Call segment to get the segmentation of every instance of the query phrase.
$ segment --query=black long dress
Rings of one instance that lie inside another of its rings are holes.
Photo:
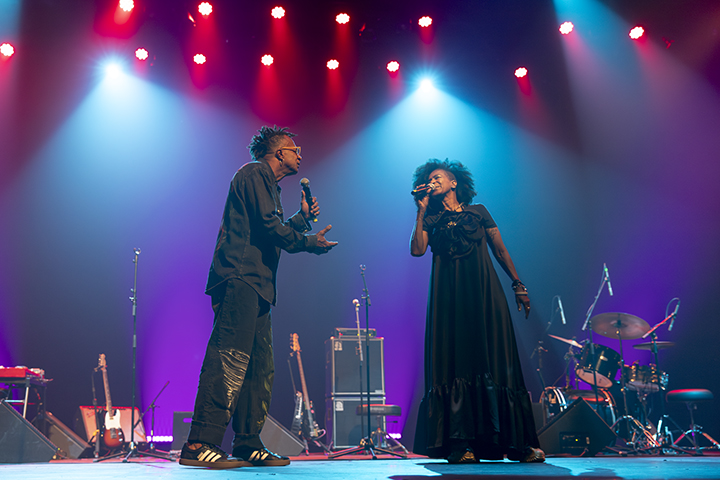
[[[426,216],[423,227],[428,233],[433,256],[432,269],[427,311],[425,350],[425,394],[420,407],[416,432],[414,451],[435,458],[447,458],[453,441],[466,441],[479,459],[502,459],[505,453],[512,460],[519,460],[527,447],[539,447],[529,395],[523,379],[509,307],[488,250],[485,230],[497,226],[484,205],[468,205],[460,212],[443,211]]]

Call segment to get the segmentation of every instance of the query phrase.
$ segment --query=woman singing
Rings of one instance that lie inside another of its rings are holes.
[[[446,458],[449,463],[474,463],[481,459],[501,461],[506,454],[508,459],[523,462],[543,462],[546,456],[539,448],[529,395],[523,379],[510,312],[503,289],[488,252],[487,245],[511,280],[518,309],[529,316],[530,304],[527,290],[520,280],[494,220],[482,204],[469,204],[476,194],[471,173],[460,162],[432,159],[416,169],[414,175],[414,193],[418,210],[410,245],[412,256],[424,256],[429,244],[433,252],[432,269],[427,310],[425,342],[425,394],[420,406],[414,451],[435,458]]]

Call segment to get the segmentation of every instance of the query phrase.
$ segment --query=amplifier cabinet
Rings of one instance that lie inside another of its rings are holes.
[[[362,378],[360,373],[360,357],[358,353],[358,342],[357,337],[346,336],[341,338],[333,337],[325,341],[326,351],[326,398],[338,395],[345,395],[359,397],[363,394],[367,394],[367,364],[363,363],[362,368]],[[369,357],[370,377],[370,395],[385,396],[384,371],[384,359],[383,346],[384,339],[381,337],[369,339],[370,353]],[[367,351],[367,346],[363,334],[362,349],[364,362]],[[362,393],[360,389],[362,379]]]
[[[83,439],[90,443],[94,443],[97,427],[94,406],[80,406],[76,414],[74,421],[74,431]],[[120,415],[120,424],[125,438],[125,442],[130,442],[131,434],[131,407],[113,407],[117,411],[116,415]],[[134,431],[134,440],[136,443],[147,442],[143,421],[138,422],[140,415],[138,407],[135,407],[134,414],[134,419],[137,424]],[[101,408],[103,419],[105,415],[105,409]]]
[[[329,444],[332,449],[341,449],[358,446],[363,436],[368,436],[367,427],[367,415],[356,415],[356,408],[361,405],[361,398],[357,396],[335,396],[326,399],[326,426]],[[385,404],[385,396],[370,396],[370,404]],[[371,416],[371,428],[373,432],[378,428],[378,416]],[[380,427],[385,431],[385,417],[380,417]],[[366,404],[367,397],[363,396],[362,404]]]

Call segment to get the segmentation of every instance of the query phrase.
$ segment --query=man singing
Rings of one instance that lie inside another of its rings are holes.
[[[263,126],[248,147],[253,161],[240,168],[232,179],[205,292],[211,296],[214,313],[214,323],[201,370],[192,423],[187,442],[183,447],[179,464],[215,468],[235,468],[245,466],[280,466],[289,464],[290,460],[266,449],[259,436],[266,419],[271,397],[274,374],[271,319],[271,307],[276,301],[276,275],[281,249],[293,253],[305,251],[321,255],[332,249],[338,243],[326,240],[325,235],[331,228],[330,224],[315,235],[306,234],[311,228],[308,220],[320,214],[316,198],[306,198],[303,191],[299,211],[285,222],[278,183],[283,177],[297,174],[301,163],[301,148],[291,139],[296,135],[283,128]],[[219,448],[231,418],[234,432],[232,458]]]

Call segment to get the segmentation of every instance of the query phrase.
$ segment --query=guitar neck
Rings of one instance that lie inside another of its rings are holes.
[[[110,418],[114,417],[111,398],[110,392],[109,385],[108,377],[106,368],[103,367],[102,372],[103,375],[104,389],[106,401],[106,408]]]
[[[298,367],[300,376],[303,395],[306,411],[310,412],[311,408],[309,398],[305,377],[302,363],[300,351],[297,351],[296,354],[298,363]]]

